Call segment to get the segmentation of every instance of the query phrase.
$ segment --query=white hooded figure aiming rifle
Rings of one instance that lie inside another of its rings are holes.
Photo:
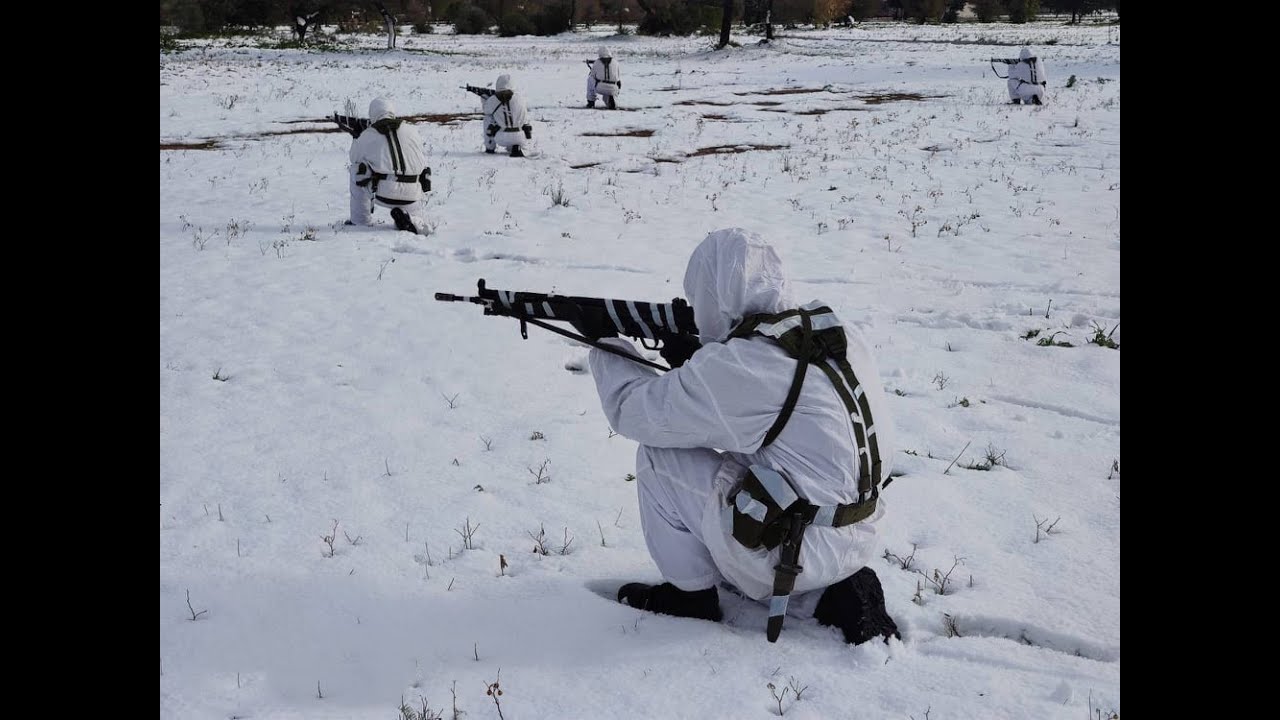
[[[892,428],[870,343],[820,302],[797,306],[778,254],[756,234],[735,228],[712,232],[693,250],[684,279],[684,291],[693,310],[699,339],[669,344],[660,351],[674,369],[664,374],[595,348],[588,358],[605,415],[615,432],[639,443],[635,471],[642,529],[648,549],[665,582],[655,585],[628,583],[619,589],[618,600],[651,612],[720,621],[717,584],[725,581],[753,600],[769,600],[768,640],[776,641],[785,615],[815,617],[822,624],[842,628],[846,641],[854,644],[899,634],[886,609],[880,581],[868,564],[878,541],[875,526],[886,510],[879,492],[888,478],[893,453]],[[615,335],[607,318],[596,326],[578,328],[585,337],[597,338]],[[635,353],[630,342],[610,338],[602,342]]]
[[[613,58],[610,49],[602,46],[599,51],[598,58],[594,61],[586,61],[590,66],[587,82],[587,108],[594,108],[598,94],[604,96],[607,109],[616,109],[616,97],[620,92],[622,85],[618,64]]]
[[[350,218],[347,224],[364,226],[371,224],[373,207],[377,205],[390,208],[397,229],[416,233],[424,221],[422,204],[425,192],[430,190],[430,174],[422,141],[416,129],[397,118],[390,100],[376,97],[369,105],[369,125],[353,139],[350,151],[351,174],[350,183]]]
[[[526,107],[523,98],[516,93],[509,75],[503,74],[498,77],[494,86],[494,93],[483,100],[484,143],[485,153],[495,153],[497,145],[509,148],[510,157],[524,157],[522,146],[528,144],[532,137],[532,127],[528,120]]]
[[[1008,66],[1007,86],[1011,104],[1028,104],[1043,105],[1046,98],[1045,91],[1048,82],[1043,67],[1038,57],[1033,56],[1029,48],[1022,48],[1017,59],[991,59],[993,71],[996,63],[1002,63]]]

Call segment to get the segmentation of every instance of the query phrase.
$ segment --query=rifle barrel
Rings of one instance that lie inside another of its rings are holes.
[[[451,302],[469,302],[477,304],[487,304],[489,301],[479,297],[454,295],[449,293],[435,293],[434,297],[436,301]]]

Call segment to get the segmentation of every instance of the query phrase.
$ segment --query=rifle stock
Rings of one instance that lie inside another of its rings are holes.
[[[365,118],[349,116],[334,113],[330,119],[336,123],[340,129],[352,135],[353,138],[358,136],[371,124],[369,119]]]

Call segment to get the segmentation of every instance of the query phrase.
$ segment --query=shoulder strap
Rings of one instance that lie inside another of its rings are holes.
[[[794,411],[809,363],[818,367],[833,385],[851,417],[859,459],[859,504],[869,497],[876,498],[883,479],[883,467],[869,402],[846,356],[847,342],[842,324],[829,307],[814,302],[805,306],[775,314],[758,314],[745,319],[730,333],[729,338],[745,338],[758,335],[771,339],[797,361],[797,369],[783,407],[760,447],[766,447],[776,439]]]
[[[388,145],[389,155],[391,159],[393,174],[402,174],[406,172],[407,168],[397,131],[398,125],[397,126],[386,130],[378,130],[383,133]]]
[[[777,418],[767,433],[761,446],[762,448],[771,444],[776,438],[788,421],[793,412],[801,390],[809,363],[802,360],[797,362],[794,377],[783,406]],[[810,317],[806,314],[801,316],[801,336],[799,348],[799,358],[808,357],[812,349],[812,330]]]

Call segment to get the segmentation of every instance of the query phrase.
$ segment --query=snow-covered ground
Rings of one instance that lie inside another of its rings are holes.
[[[1120,708],[1120,351],[1086,342],[1120,323],[1120,154],[1119,27],[865,25],[857,29],[788,33],[775,44],[709,52],[707,38],[657,39],[583,33],[548,39],[414,35],[389,52],[372,35],[341,51],[321,53],[211,44],[160,57],[160,714],[162,718],[399,718],[401,702],[452,714],[453,701],[470,718],[767,718],[780,712],[767,685],[808,688],[780,704],[787,718],[1075,718]],[[513,320],[481,317],[480,307],[433,302],[433,292],[471,293],[480,277],[493,288],[663,301],[679,295],[687,255],[708,231],[732,225],[757,231],[777,246],[804,299],[820,298],[863,327],[876,346],[901,445],[881,529],[888,558],[875,561],[903,642],[847,647],[835,630],[791,619],[777,645],[764,640],[764,609],[722,592],[723,625],[639,613],[611,599],[620,582],[660,579],[646,552],[635,507],[634,444],[609,432],[580,348],[535,328],[524,342]],[[434,170],[430,236],[397,233],[381,208],[378,228],[346,229],[348,137],[318,119],[384,94],[406,115],[459,115],[419,123]],[[482,155],[478,100],[458,86],[489,83],[508,71],[532,108],[536,158]],[[987,60],[1013,56],[1025,40],[1044,61],[1050,84],[1046,107],[1011,107]],[[585,64],[602,41],[613,46],[625,79],[620,112],[584,109]],[[500,710],[485,689],[501,675]],[[457,529],[479,526],[467,551]],[[166,150],[165,145],[212,143],[212,149]],[[540,527],[550,555],[532,553]]]

